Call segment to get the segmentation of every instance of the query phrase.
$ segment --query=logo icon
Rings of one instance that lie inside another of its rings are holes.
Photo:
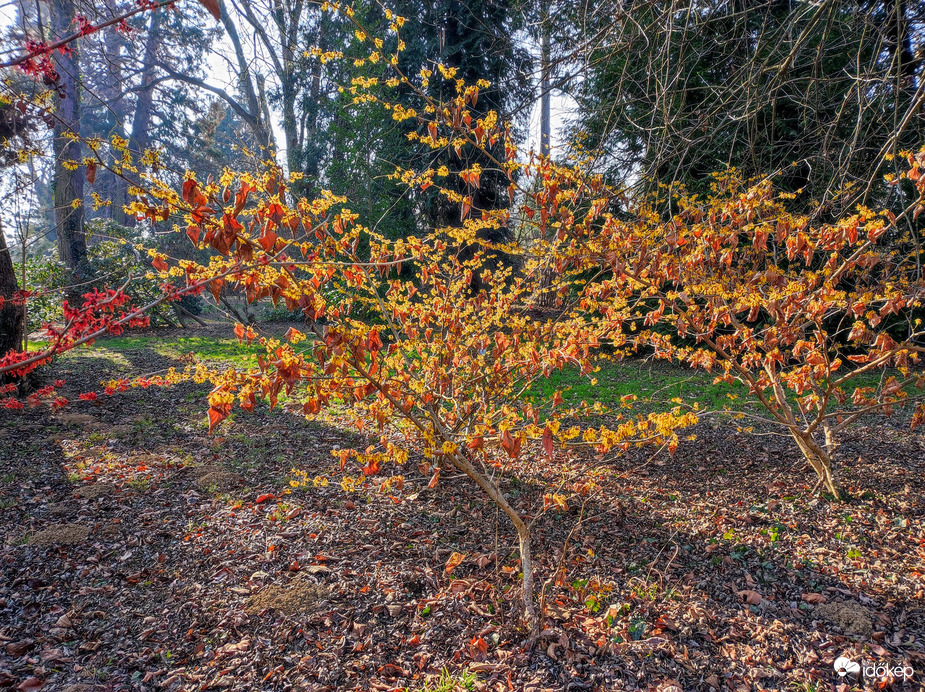
[[[835,660],[834,664],[834,668],[839,677],[856,676],[860,674],[861,670],[860,664],[852,661],[846,657],[842,656]]]

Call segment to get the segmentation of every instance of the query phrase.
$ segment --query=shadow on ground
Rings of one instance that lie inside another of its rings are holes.
[[[445,669],[474,674],[478,690],[738,690],[829,689],[837,680],[831,663],[840,655],[913,667],[916,679],[893,688],[918,689],[925,674],[923,591],[923,439],[885,421],[854,433],[840,450],[855,501],[839,505],[809,495],[810,478],[784,438],[739,434],[734,426],[701,424],[671,459],[643,450],[615,460],[572,459],[600,488],[584,503],[573,497],[568,512],[547,512],[536,521],[534,538],[549,620],[537,648],[525,650],[519,624],[519,567],[510,526],[460,479],[448,479],[435,489],[409,462],[402,487],[382,475],[349,492],[330,449],[366,443],[351,433],[279,413],[236,414],[210,437],[206,434],[204,388],[186,384],[172,390],[136,389],[92,403],[77,401],[59,413],[31,410],[0,416],[0,687],[28,689],[422,689]],[[119,375],[158,370],[178,362],[146,350],[76,353],[57,362],[50,377],[65,377],[70,398],[95,386],[101,369]],[[536,460],[507,490],[527,514],[543,506],[539,480],[547,470]],[[450,575],[443,569],[453,551],[466,558]]]

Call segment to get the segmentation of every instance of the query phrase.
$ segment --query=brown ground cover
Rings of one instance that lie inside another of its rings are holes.
[[[886,682],[895,689],[921,689],[925,678],[925,501],[925,435],[909,433],[902,423],[878,418],[851,433],[840,450],[852,502],[840,504],[809,494],[813,480],[785,438],[744,433],[721,421],[703,422],[672,458],[644,450],[611,460],[573,455],[572,469],[596,478],[601,492],[536,520],[535,548],[549,619],[539,645],[527,651],[518,623],[518,565],[512,528],[461,479],[447,478],[434,490],[409,462],[403,488],[379,492],[380,477],[358,491],[345,492],[330,448],[363,443],[352,433],[278,413],[237,414],[209,438],[201,388],[139,389],[92,403],[75,400],[100,379],[99,363],[77,353],[60,360],[47,377],[65,377],[72,404],[64,415],[38,410],[0,414],[0,689],[224,689],[257,690],[424,689],[445,669],[474,674],[476,690],[828,690],[839,684],[832,662],[839,656],[914,668],[913,680]],[[553,470],[537,464],[506,488],[524,508],[541,508],[542,477]],[[163,367],[168,359],[143,350],[130,353],[129,369],[146,373]],[[320,482],[293,489],[294,467]],[[450,575],[443,568],[454,551],[466,557]]]

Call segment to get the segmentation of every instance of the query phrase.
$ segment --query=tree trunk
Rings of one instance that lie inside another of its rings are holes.
[[[162,21],[162,12],[152,12],[146,39],[140,87],[138,94],[133,120],[129,148],[140,156],[149,145],[149,133],[153,104],[154,87],[153,82],[156,76],[157,46],[160,40],[160,28]]]
[[[518,535],[519,552],[523,574],[523,601],[525,612],[524,623],[530,633],[530,644],[534,642],[539,635],[541,623],[537,613],[535,601],[530,526],[510,504],[500,488],[490,479],[480,473],[465,456],[457,452],[448,456],[452,464],[476,483],[508,517],[514,525]]]
[[[6,241],[2,227],[0,225],[0,359],[11,350],[21,350],[24,328],[23,309],[21,305],[14,304],[13,298],[18,289],[14,266]]]
[[[257,87],[252,78],[249,63],[245,55],[237,28],[223,0],[219,0],[219,4],[222,23],[228,37],[232,44],[239,70],[237,75],[238,87],[246,100],[249,118],[243,118],[250,126],[259,147],[263,148],[265,156],[275,159],[276,148],[265,98],[258,94]]]
[[[543,1],[541,12],[541,102],[540,154],[545,158],[549,158],[551,151],[551,144],[550,63],[550,43],[549,1]],[[556,295],[552,288],[555,273],[553,266],[544,266],[541,271],[540,280],[536,302],[537,306],[548,308],[555,304]]]
[[[551,120],[550,97],[550,47],[549,40],[550,36],[549,11],[549,5],[548,0],[544,0],[542,5],[541,30],[542,34],[541,39],[541,123],[540,152],[543,157],[549,157],[551,149]]]
[[[132,126],[129,138],[129,148],[136,161],[143,155],[150,142],[149,130],[152,117],[154,90],[154,82],[157,72],[157,46],[161,40],[160,29],[163,19],[163,11],[159,10],[151,13],[145,45],[139,89],[132,119]],[[123,170],[122,176],[116,176],[114,186],[112,218],[118,223],[133,228],[137,222],[133,215],[126,214],[123,207],[129,202],[128,188],[129,183]]]
[[[126,41],[119,32],[114,30],[105,30],[102,35],[101,57],[104,61],[104,69],[105,81],[97,89],[98,96],[105,102],[108,113],[107,120],[111,119],[112,124],[107,123],[107,130],[121,138],[125,138],[129,103],[122,93],[125,86],[126,74],[123,49]],[[126,225],[127,217],[123,209],[128,200],[128,180],[108,170],[101,170],[91,185],[102,197],[107,198],[112,203],[97,211],[89,213],[111,219],[121,225]],[[105,0],[105,4],[111,14],[118,14],[118,9],[115,5],[115,0]]]
[[[828,450],[821,447],[813,438],[811,433],[803,431],[799,426],[788,401],[779,376],[772,367],[766,365],[765,370],[772,383],[772,390],[776,401],[779,406],[790,433],[806,460],[816,472],[820,482],[825,486],[827,490],[839,500],[847,500],[847,495],[841,485],[833,466],[831,453],[836,447],[830,431],[826,432]]]
[[[207,324],[196,315],[183,308],[179,303],[175,302],[172,305],[174,311],[182,328],[187,329],[186,318],[189,318],[195,321],[201,326],[205,327]]]
[[[45,169],[37,169],[33,158],[29,162],[30,178],[33,182],[33,186],[44,227],[39,233],[49,240],[56,242],[57,236],[55,229],[56,225],[53,198],[53,173]]]
[[[78,47],[74,41],[66,52],[55,53],[58,75],[54,133],[54,201],[59,257],[70,271],[72,288],[67,291],[68,299],[76,305],[81,292],[76,286],[86,280],[86,261],[87,249],[84,227],[83,195],[84,191],[84,172],[81,167],[71,171],[68,165],[81,163],[81,142],[72,138],[80,135],[79,70]],[[72,30],[75,17],[73,0],[52,0],[52,22],[55,38],[62,38]]]
[[[820,483],[837,499],[842,501],[847,499],[847,494],[841,484],[829,453],[814,441],[811,436],[791,428],[791,434],[800,450],[808,462],[817,474]]]
[[[534,600],[534,576],[532,558],[530,526],[523,521],[518,528],[518,542],[523,574],[523,598],[525,610],[525,624],[531,634],[531,641],[536,639],[539,632],[540,622],[536,610]]]

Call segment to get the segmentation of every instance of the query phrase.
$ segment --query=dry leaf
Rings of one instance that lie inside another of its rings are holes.
[[[753,590],[743,590],[738,592],[738,595],[745,600],[746,603],[753,605],[759,605],[762,600],[762,596],[757,592]]]
[[[22,641],[8,643],[5,648],[8,656],[15,657],[23,655],[33,644],[32,640],[26,640]]]
[[[447,562],[445,566],[445,571],[448,575],[452,573],[454,569],[460,565],[465,558],[464,554],[454,551],[451,555]]]
[[[815,605],[820,604],[826,603],[827,599],[824,595],[816,593],[804,593],[801,598],[804,602]]]

